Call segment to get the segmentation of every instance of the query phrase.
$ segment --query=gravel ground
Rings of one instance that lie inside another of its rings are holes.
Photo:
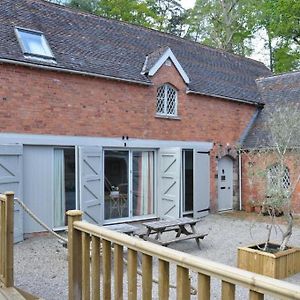
[[[67,251],[56,239],[51,236],[41,236],[28,239],[15,245],[15,285],[26,290],[45,299],[54,300],[60,300],[67,299]],[[198,249],[195,240],[190,240],[169,245],[170,249],[171,248],[232,266],[236,266],[236,255],[238,246],[252,244],[258,241],[263,241],[266,235],[265,223],[255,223],[238,218],[232,214],[211,214],[200,221],[197,225],[197,230],[201,232],[207,232],[208,236],[201,242],[201,250]],[[211,289],[212,299],[220,299],[220,281],[216,279],[212,279],[212,285]],[[291,245],[300,246],[300,226],[296,224],[290,243]],[[247,291],[242,288],[237,288],[236,293],[237,299],[247,299]],[[171,265],[170,270],[170,283],[176,283],[176,267]],[[300,273],[288,278],[287,281],[300,285]],[[196,274],[191,273],[191,284],[196,287]],[[157,299],[157,284],[153,285],[153,299]],[[157,261],[154,259],[154,276],[157,277]],[[272,241],[280,240],[280,233],[273,235]],[[170,288],[170,299],[175,298],[175,290]],[[138,287],[141,287],[141,281],[138,275]],[[124,284],[124,295],[126,295],[126,284]],[[124,274],[124,283],[127,282],[126,274]],[[197,299],[193,295],[190,299]],[[166,236],[172,234],[166,232]]]

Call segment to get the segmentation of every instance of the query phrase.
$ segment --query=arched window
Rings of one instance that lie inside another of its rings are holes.
[[[168,84],[164,84],[157,89],[157,96],[156,113],[160,115],[169,116],[177,116],[177,92],[173,87]]]
[[[286,190],[290,187],[291,183],[290,180],[290,176],[288,168],[285,166],[280,166],[279,164],[275,164],[268,168],[267,174],[268,188],[269,193],[273,193],[280,190],[284,189]]]

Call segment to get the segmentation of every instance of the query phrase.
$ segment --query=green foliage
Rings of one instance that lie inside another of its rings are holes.
[[[273,72],[278,73],[295,70],[299,67],[300,49],[300,0],[261,0],[257,6],[259,13],[257,13],[257,28],[263,28],[266,32],[268,36],[268,40],[267,47],[269,48],[270,56],[270,67]]]
[[[157,1],[153,0],[72,0],[67,4],[70,6],[88,12],[94,13],[98,15],[131,23],[151,28],[181,36],[184,33],[186,21],[186,13],[180,3],[175,0],[161,0]]]
[[[96,11],[99,0],[72,0],[67,4],[71,7],[79,9],[83,11],[90,12],[88,13],[93,13]]]
[[[155,23],[153,28],[157,29],[161,31],[171,33],[179,36],[183,36],[184,34],[187,21],[187,13],[185,9],[181,5],[179,1],[173,0],[146,0],[148,5],[151,10],[156,16]]]
[[[123,21],[126,21],[130,23],[140,25],[146,27],[152,27],[154,23],[156,16],[152,10],[148,6],[146,2],[139,1],[135,0],[99,0],[96,13],[103,16]]]
[[[189,23],[188,36],[194,40],[205,44],[211,46],[223,49],[230,52],[245,55],[250,54],[251,50],[249,42],[250,38],[252,37],[255,24],[253,12],[253,5],[252,0],[196,0],[195,7],[189,11]]]

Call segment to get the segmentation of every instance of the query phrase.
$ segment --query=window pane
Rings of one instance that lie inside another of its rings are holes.
[[[273,192],[278,191],[283,188],[288,189],[290,185],[290,178],[289,171],[287,167],[280,167],[280,165],[276,164],[269,168],[268,171],[267,175],[268,181],[268,188],[269,192]]]
[[[154,153],[151,151],[134,151],[133,154],[133,212],[133,216],[141,216],[151,214],[154,212],[153,205],[153,198],[154,176]]]
[[[184,205],[184,212],[193,211],[193,183],[193,151],[191,150],[185,150],[184,153],[184,194],[185,198]]]
[[[165,94],[165,86],[163,86],[157,89],[157,108],[156,112],[162,114],[163,114],[165,109],[164,110],[165,103],[164,105],[165,100],[164,102]]]
[[[112,219],[119,218],[128,217],[128,164],[129,156],[128,151],[105,151],[104,167],[105,179],[105,219]]]
[[[20,38],[20,40],[26,53],[35,55],[39,55],[52,57],[53,56],[47,44],[43,35],[39,33],[23,31],[18,29],[18,33]]]
[[[176,91],[172,88],[168,86],[167,87],[167,114],[170,115],[176,115]]]
[[[65,216],[66,211],[71,210],[76,208],[75,187],[75,149],[54,149],[54,176],[53,180],[54,188],[54,227],[59,227],[67,225],[67,219]]]

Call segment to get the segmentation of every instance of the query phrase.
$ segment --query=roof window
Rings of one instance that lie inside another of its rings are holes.
[[[20,44],[24,55],[32,57],[48,59],[54,59],[54,56],[44,35],[42,32],[19,28],[15,28],[15,31]]]

